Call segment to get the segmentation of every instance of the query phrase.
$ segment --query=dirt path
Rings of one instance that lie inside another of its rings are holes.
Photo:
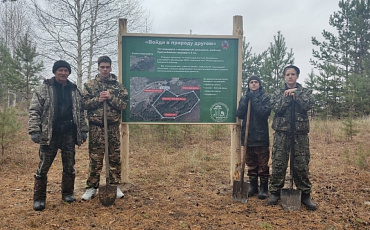
[[[49,173],[46,209],[40,213],[32,210],[33,175],[37,165],[38,146],[31,143],[28,139],[20,142],[21,148],[14,149],[15,160],[1,165],[0,208],[0,229],[370,229],[370,168],[362,169],[347,161],[352,161],[356,151],[368,151],[370,147],[369,141],[370,137],[365,131],[356,136],[352,142],[337,140],[328,141],[314,130],[311,134],[311,178],[313,185],[313,200],[319,205],[316,212],[308,211],[303,207],[297,212],[285,213],[280,204],[274,207],[266,205],[267,201],[251,197],[246,205],[232,201],[232,188],[229,183],[229,157],[230,141],[227,137],[222,140],[214,141],[209,138],[201,142],[197,137],[184,141],[179,148],[173,148],[164,142],[156,144],[150,135],[131,141],[130,170],[131,184],[120,185],[126,195],[124,199],[117,200],[113,206],[103,207],[97,198],[89,202],[82,202],[81,197],[84,191],[88,167],[88,159],[86,145],[76,151],[76,185],[75,194],[78,201],[72,204],[66,204],[61,201],[60,185],[61,179],[61,161],[59,153]],[[202,134],[200,128],[194,132]]]

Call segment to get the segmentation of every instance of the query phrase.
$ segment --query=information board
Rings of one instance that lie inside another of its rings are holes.
[[[205,37],[180,37],[123,35],[122,40],[122,82],[129,93],[129,103],[122,117],[122,122],[139,122],[156,123],[160,122],[183,123],[236,123],[237,94],[238,46],[238,39],[233,37]]]

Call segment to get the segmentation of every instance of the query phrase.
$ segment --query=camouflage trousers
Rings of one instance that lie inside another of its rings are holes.
[[[89,127],[89,157],[90,161],[89,166],[89,175],[87,181],[87,188],[93,187],[98,189],[100,180],[100,174],[102,170],[105,150],[104,127],[96,125],[90,122]],[[120,183],[121,175],[120,147],[120,138],[119,123],[112,124],[108,124],[108,146],[109,166],[110,166],[109,173],[109,180],[111,184],[116,184]]]
[[[35,175],[36,178],[46,178],[48,172],[57,154],[58,149],[61,149],[61,153],[63,168],[63,174],[74,175],[75,173],[74,167],[75,163],[75,151],[76,135],[76,131],[72,130],[68,130],[64,132],[60,132],[56,130],[53,133],[52,138],[49,145],[40,145],[39,154],[40,161],[39,162],[38,168]]]
[[[280,193],[280,190],[284,187],[286,172],[288,164],[291,144],[291,137],[288,133],[274,132],[274,137],[272,153],[272,171],[270,181],[270,193]],[[311,192],[312,185],[309,179],[309,163],[310,159],[309,142],[309,138],[307,134],[305,135],[294,135],[294,146],[295,150],[294,169],[294,182],[297,188],[298,189],[307,194]]]
[[[269,147],[265,146],[250,146],[252,147],[247,147],[246,160],[246,162],[248,170],[248,175],[249,177],[254,176],[256,176],[264,178],[269,178],[269,168],[268,164],[269,158]]]

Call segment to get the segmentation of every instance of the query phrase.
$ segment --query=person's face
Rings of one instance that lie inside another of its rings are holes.
[[[250,91],[254,92],[255,91],[259,90],[260,86],[259,82],[256,80],[251,80],[249,83],[249,87]]]
[[[297,80],[299,76],[297,74],[295,69],[291,68],[287,69],[284,76],[286,84],[289,86],[293,86],[295,87]]]
[[[101,77],[106,78],[110,75],[111,69],[111,65],[107,62],[101,62],[99,66],[98,65],[98,70]]]
[[[68,77],[70,74],[69,70],[65,67],[61,67],[57,69],[54,74],[57,82],[58,82],[63,85],[65,85],[67,83]]]

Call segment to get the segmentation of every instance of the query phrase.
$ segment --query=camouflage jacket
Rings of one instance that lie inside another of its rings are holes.
[[[268,118],[271,112],[270,99],[269,95],[265,93],[263,87],[261,86],[258,92],[254,93],[252,98],[248,98],[245,96],[249,94],[247,94],[240,99],[238,109],[236,115],[239,119],[243,119],[241,134],[241,144],[244,145],[245,134],[246,124],[246,118],[248,105],[248,101],[251,100],[250,124],[249,125],[248,138],[247,142],[248,146],[269,146],[269,139]],[[249,92],[249,89],[246,91]]]
[[[53,125],[55,121],[56,101],[56,96],[55,81],[55,77],[44,80],[43,84],[40,85],[33,95],[29,109],[29,134],[40,132],[41,134],[40,145],[49,145],[52,137],[53,129]],[[73,121],[77,127],[77,143],[75,144],[81,145],[82,136],[81,132],[88,132],[88,127],[85,120],[84,111],[82,108],[81,103],[82,96],[80,91],[76,85],[69,81],[68,80],[68,84],[71,84],[72,103],[73,107],[72,112],[73,117]]]
[[[289,88],[284,83],[284,87],[275,91],[271,98],[271,103],[272,109],[275,113],[273,121],[272,127],[275,131],[286,132],[291,132],[291,113],[292,97],[284,97],[284,91]],[[295,93],[296,98],[295,103],[295,134],[307,134],[309,131],[309,124],[308,111],[313,107],[314,103],[314,98],[311,90],[304,88],[299,84],[297,82],[297,89]]]
[[[125,109],[127,105],[128,93],[124,86],[117,81],[117,77],[112,73],[107,79],[101,78],[98,74],[94,79],[87,81],[84,85],[82,104],[83,108],[87,111],[87,117],[89,121],[97,125],[103,125],[103,103],[99,102],[100,92],[105,91],[109,91],[111,95],[111,99],[107,101],[107,120],[108,124],[111,123],[119,122],[121,118],[121,111]]]

